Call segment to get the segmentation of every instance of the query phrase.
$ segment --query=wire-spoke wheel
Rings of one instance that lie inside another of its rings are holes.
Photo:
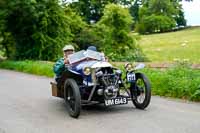
[[[131,95],[133,103],[136,107],[137,108],[141,109],[145,109],[149,104],[151,99],[151,88],[150,83],[146,76],[144,74],[140,73],[136,73],[136,80],[134,88],[130,88],[131,90]]]
[[[78,118],[79,114],[80,116],[81,104],[81,98],[79,88],[75,80],[73,79],[68,79],[65,81],[64,88],[64,97],[66,104],[69,115],[75,118]]]

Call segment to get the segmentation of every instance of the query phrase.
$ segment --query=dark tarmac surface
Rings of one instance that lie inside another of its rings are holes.
[[[78,119],[71,118],[66,111],[64,100],[57,98],[51,96],[50,82],[52,79],[44,77],[31,75],[5,70],[0,70],[0,133],[65,133],[63,132],[70,133],[129,133],[133,132],[144,133],[200,133],[200,103],[190,103],[179,100],[161,98],[153,96],[150,105],[145,111],[136,109],[131,102],[127,105],[123,105],[106,108],[103,106],[95,106],[83,108],[80,116]]]

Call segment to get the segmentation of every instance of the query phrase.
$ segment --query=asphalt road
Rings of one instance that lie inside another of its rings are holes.
[[[136,109],[132,104],[116,106],[108,108],[104,108],[103,106],[96,106],[85,108],[82,111],[79,119],[74,119],[69,116],[66,110],[64,100],[57,98],[51,96],[50,83],[49,83],[52,79],[44,77],[36,76],[5,70],[0,70],[0,133],[65,133],[132,133],[136,132],[141,133],[200,133],[200,103],[190,103],[179,100],[166,99],[157,97],[152,97],[151,104],[145,111]]]

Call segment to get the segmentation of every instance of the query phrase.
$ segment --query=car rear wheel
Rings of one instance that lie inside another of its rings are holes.
[[[79,88],[75,80],[73,79],[68,79],[65,81],[64,88],[64,97],[66,104],[69,115],[75,118],[78,118],[79,114],[80,116],[81,104],[81,98]]]

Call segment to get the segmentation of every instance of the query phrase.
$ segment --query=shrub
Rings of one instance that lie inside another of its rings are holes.
[[[186,99],[196,101],[200,101],[200,70],[195,70],[190,68],[185,64],[179,65],[181,64],[177,64],[173,67],[165,70],[152,69],[148,69],[144,70],[144,71],[150,79],[152,86],[152,88],[153,94],[158,95],[164,96],[171,97]]]

